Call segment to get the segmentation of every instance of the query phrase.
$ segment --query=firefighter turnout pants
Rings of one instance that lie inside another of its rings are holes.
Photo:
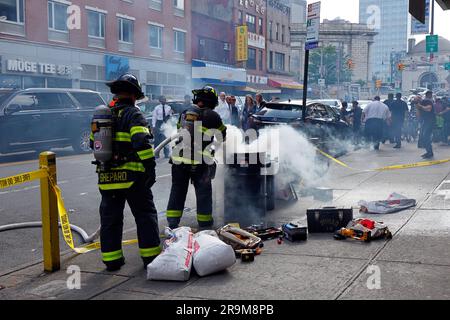
[[[210,165],[202,164],[198,165],[182,164],[172,164],[172,187],[167,210],[167,219],[170,227],[174,227],[178,226],[182,217],[190,181],[192,181],[195,189],[197,205],[197,219],[200,227],[208,227],[213,225],[212,206],[212,178]]]
[[[100,207],[101,225],[101,230],[100,235],[102,256],[103,262],[107,265],[123,261],[122,242],[123,225],[125,202],[129,202],[128,203],[136,222],[139,247],[140,254],[144,262],[148,264],[161,252],[157,211],[154,204],[152,191],[146,182],[145,177],[141,177],[128,189],[111,190],[105,191],[101,190],[102,199]]]

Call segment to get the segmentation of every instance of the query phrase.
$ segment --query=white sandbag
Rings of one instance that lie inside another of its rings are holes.
[[[235,253],[232,247],[226,244],[218,238],[207,233],[202,233],[195,236],[194,253],[194,260],[193,264],[196,271],[199,276],[206,276],[226,269],[235,264],[236,260]]]
[[[389,196],[387,200],[373,201],[369,202],[365,201],[361,201],[357,204],[360,206],[360,213],[377,214],[389,214],[399,212],[415,206],[416,206],[416,199],[409,199],[402,195],[394,193]]]
[[[147,266],[147,280],[153,280],[184,281],[188,281],[191,273],[193,257],[193,235],[190,228],[184,227],[183,227],[170,231],[171,238],[165,241],[164,246],[164,250],[152,263]]]

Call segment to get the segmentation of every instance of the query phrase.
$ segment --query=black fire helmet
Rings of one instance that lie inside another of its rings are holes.
[[[193,90],[192,92],[194,96],[193,103],[196,104],[201,101],[205,103],[207,107],[213,109],[217,106],[219,102],[218,95],[216,91],[213,87],[207,86],[206,86],[201,89]]]
[[[143,92],[142,88],[136,76],[129,74],[124,74],[114,81],[106,84],[111,90],[111,94],[118,94],[122,92],[132,93],[136,95],[136,99],[139,100],[143,99],[145,96]]]

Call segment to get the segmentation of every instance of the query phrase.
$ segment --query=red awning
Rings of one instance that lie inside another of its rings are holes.
[[[281,88],[299,90],[303,90],[303,85],[293,80],[289,79],[269,78],[268,83],[269,86],[277,88]]]

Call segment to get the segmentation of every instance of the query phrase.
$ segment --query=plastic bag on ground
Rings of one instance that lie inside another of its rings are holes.
[[[194,236],[195,243],[194,246],[194,258],[193,265],[196,271],[199,276],[205,276],[225,270],[235,264],[236,260],[235,253],[232,247],[226,244],[215,235],[208,231],[209,232],[200,232]]]
[[[152,263],[147,266],[147,279],[150,280],[185,281],[189,281],[193,260],[193,246],[194,242],[193,235],[190,228],[186,227],[182,227],[174,230],[166,230],[166,234],[172,236],[164,242],[164,251]]]
[[[409,199],[402,195],[394,193],[389,196],[387,200],[373,201],[369,202],[365,201],[361,201],[357,204],[360,206],[360,213],[379,214],[387,214],[394,213],[416,206],[416,199]]]

